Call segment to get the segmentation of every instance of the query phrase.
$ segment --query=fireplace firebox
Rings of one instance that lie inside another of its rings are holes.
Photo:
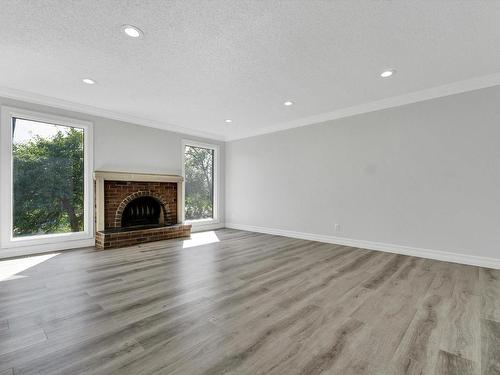
[[[158,200],[149,196],[136,198],[128,203],[123,211],[121,221],[121,227],[135,227],[157,225],[164,224],[163,219],[163,208]]]

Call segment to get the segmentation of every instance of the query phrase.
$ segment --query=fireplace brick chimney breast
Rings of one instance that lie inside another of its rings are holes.
[[[133,200],[140,197],[145,197],[149,196],[157,199],[162,205],[164,209],[164,223],[167,225],[173,225],[177,223],[177,184],[172,182],[146,182],[124,181],[104,181],[104,188],[105,229],[117,228],[121,227],[122,214],[126,206]]]
[[[96,247],[102,249],[130,246],[142,243],[180,237],[189,237],[191,232],[191,225],[180,223],[179,198],[182,185],[182,177],[178,176],[130,173],[116,172],[95,172],[96,212]],[[123,223],[124,215],[126,219],[133,219],[128,223]],[[128,205],[136,203],[134,210]],[[144,217],[129,217],[139,215]]]

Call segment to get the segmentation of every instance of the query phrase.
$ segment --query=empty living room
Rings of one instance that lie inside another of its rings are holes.
[[[0,0],[0,375],[500,375],[500,0]]]

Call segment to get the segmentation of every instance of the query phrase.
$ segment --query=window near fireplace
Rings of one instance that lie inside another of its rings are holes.
[[[13,223],[13,237],[17,237],[56,233],[82,232],[84,228],[84,214],[83,210],[84,196],[84,133],[83,129],[40,122],[14,117],[12,121]]]
[[[90,150],[91,124],[87,122],[9,108],[2,112],[3,123],[11,125],[2,129],[2,157],[6,162],[2,161],[2,180],[5,184],[2,193],[2,234],[2,245],[8,247],[18,244],[27,245],[91,238],[92,234],[91,225],[92,209],[89,203],[91,191],[90,187],[91,155]]]
[[[185,141],[183,147],[184,173],[185,183],[184,206],[184,217],[186,221],[213,221],[217,219],[217,157],[218,147],[214,145],[203,144],[195,142]]]

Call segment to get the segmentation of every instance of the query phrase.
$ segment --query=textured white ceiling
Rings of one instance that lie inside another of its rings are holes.
[[[46,0],[2,0],[0,4],[0,87],[25,91],[101,109],[152,125],[229,139],[295,126],[343,109],[438,86],[500,72],[500,1],[376,1],[252,0],[204,1]],[[145,31],[145,38],[139,41],[127,37],[119,31],[122,24],[133,24]],[[380,79],[378,73],[387,68],[395,68],[399,72],[391,79]],[[93,86],[82,84],[82,77],[91,77],[99,83]],[[297,103],[291,107],[283,107],[282,102],[289,99]],[[232,124],[223,123],[226,118],[234,119]]]

